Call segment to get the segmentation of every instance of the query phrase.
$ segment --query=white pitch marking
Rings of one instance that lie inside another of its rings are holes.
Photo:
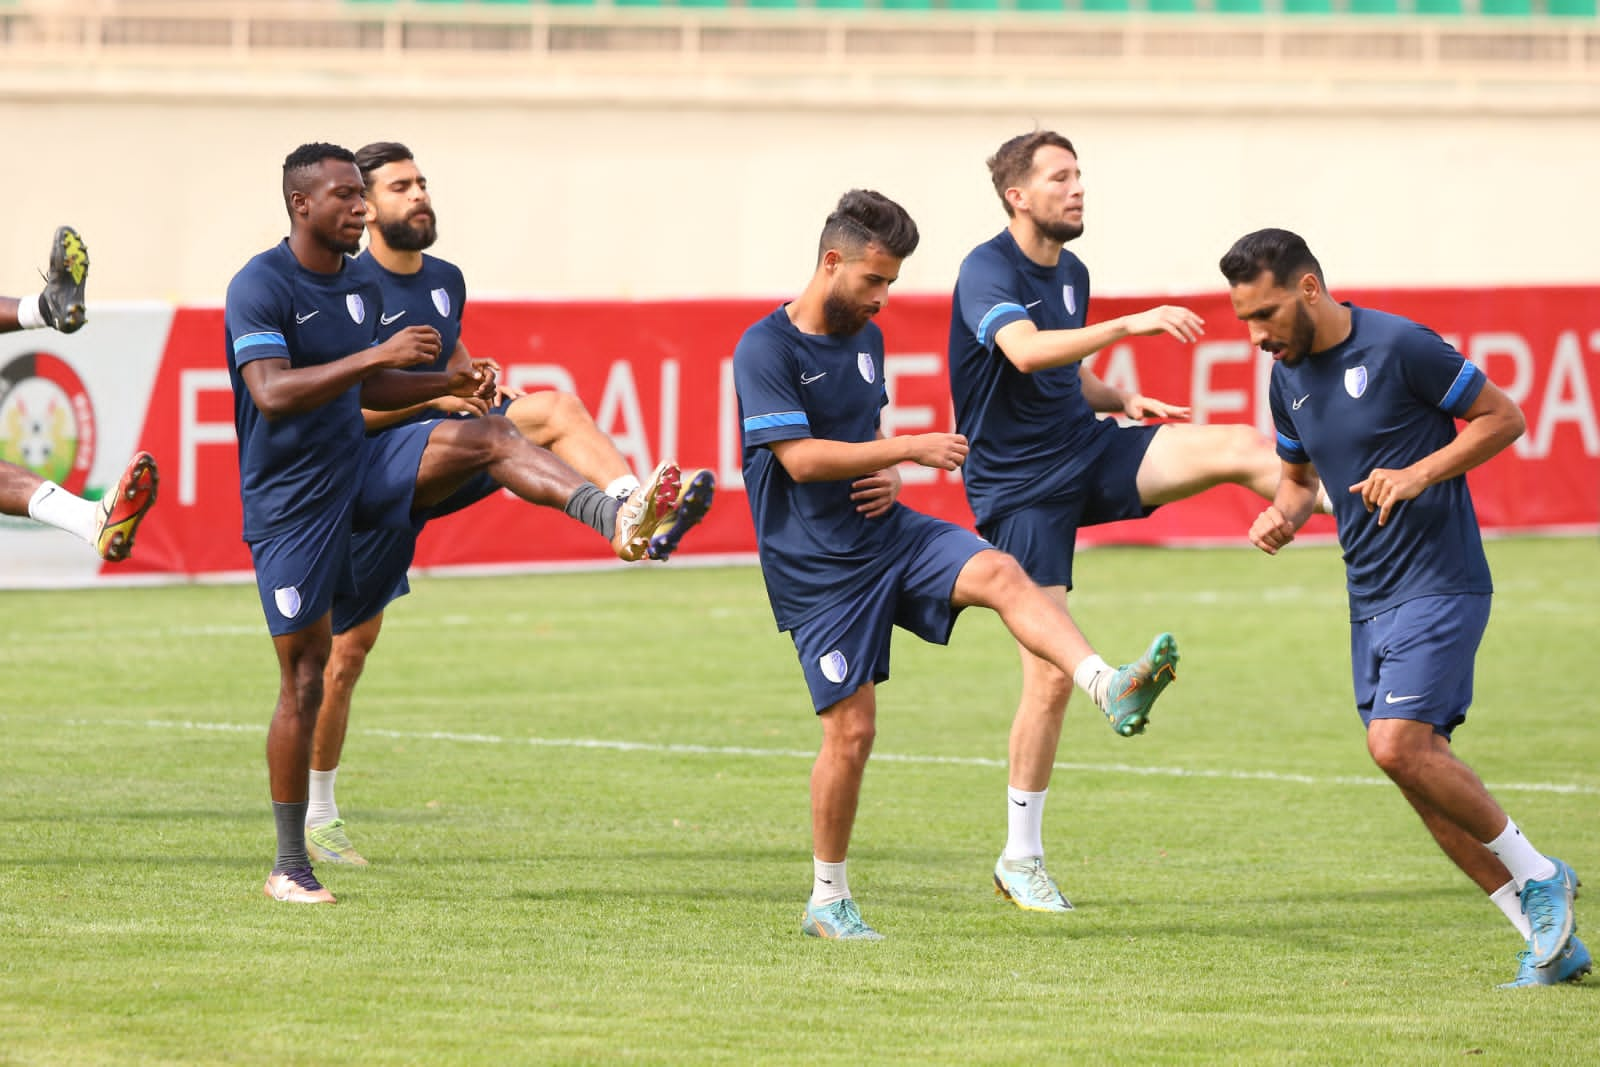
[[[400,740],[432,740],[471,744],[502,745],[670,754],[815,759],[816,751],[675,743],[671,744],[583,738],[518,738],[499,735],[445,731],[401,731],[381,729],[359,729],[354,733]],[[1099,764],[1056,762],[1054,769],[1090,773],[1202,778],[1222,780],[1283,782],[1307,785],[1389,786],[1389,779],[1377,776],[1319,776],[1271,771],[1226,770],[1134,765],[1122,763]],[[219,732],[265,733],[266,725],[163,720],[104,720],[68,719],[63,724],[88,727],[124,726]],[[880,762],[1003,768],[1007,762],[997,758],[924,755],[874,752],[871,758]],[[1488,783],[1491,791],[1537,792],[1570,795],[1600,795],[1600,787],[1575,784],[1547,783]]]

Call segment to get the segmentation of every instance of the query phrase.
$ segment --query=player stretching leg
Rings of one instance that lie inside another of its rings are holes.
[[[115,485],[96,502],[80,497],[24,467],[0,461],[0,513],[27,518],[72,533],[96,549],[102,559],[117,563],[129,557],[138,528],[156,498],[158,475],[154,459],[146,452],[137,452]],[[38,293],[18,298],[0,297],[0,333],[31,329],[54,329],[62,333],[76,333],[86,322],[85,292],[89,263],[86,246],[75,229],[64,225],[55,231],[44,288]]]

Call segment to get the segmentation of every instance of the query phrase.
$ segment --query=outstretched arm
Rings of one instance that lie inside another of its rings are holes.
[[[1163,305],[1135,314],[1075,329],[1041,330],[1030,320],[1013,321],[1002,327],[995,333],[995,344],[1014,366],[1026,373],[1079,362],[1106,347],[1129,336],[1151,336],[1164,333],[1191,344],[1203,334],[1203,320],[1192,310],[1178,306]]]

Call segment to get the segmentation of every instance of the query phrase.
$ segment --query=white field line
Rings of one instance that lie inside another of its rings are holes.
[[[522,745],[533,747],[676,755],[695,755],[814,760],[816,751],[675,743],[635,742],[603,739],[518,737],[445,731],[400,731],[370,728],[353,730],[356,734],[406,741],[433,741],[488,745]],[[1201,769],[1109,763],[1104,764],[1057,762],[1054,769],[1083,773],[1251,781],[1282,782],[1315,786],[1390,786],[1389,779],[1377,776],[1318,776],[1272,771]],[[215,732],[266,733],[266,725],[166,720],[104,720],[62,719],[65,725],[87,727],[109,726]],[[1003,768],[1007,761],[995,758],[873,752],[872,760],[908,764]],[[1600,795],[1600,787],[1576,784],[1487,782],[1492,792],[1529,792],[1574,795]]]

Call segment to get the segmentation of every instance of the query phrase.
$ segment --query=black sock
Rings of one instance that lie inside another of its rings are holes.
[[[591,483],[584,483],[570,497],[564,508],[566,514],[590,526],[610,541],[615,535],[616,519],[620,504],[616,499],[608,495],[600,488]]]
[[[280,873],[311,866],[305,845],[304,822],[310,801],[283,803],[273,801],[273,808],[277,839],[277,855],[272,873]]]

